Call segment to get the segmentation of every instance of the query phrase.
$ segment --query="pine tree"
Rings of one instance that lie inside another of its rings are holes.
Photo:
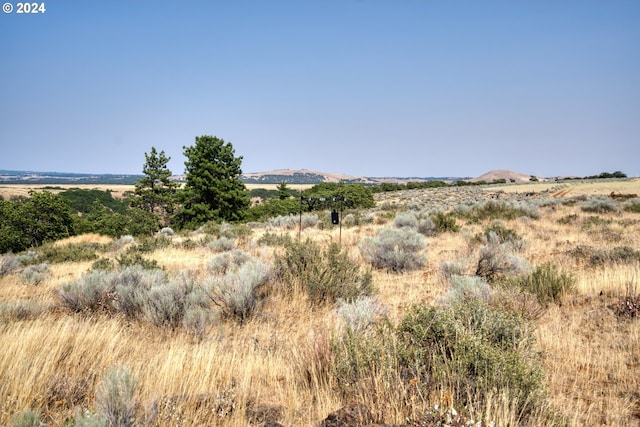
[[[176,216],[176,221],[179,227],[193,227],[209,221],[237,221],[243,219],[250,204],[249,194],[240,177],[242,173],[241,168],[242,156],[236,157],[232,144],[214,136],[205,135],[197,137],[193,146],[184,146],[186,183],[182,196],[182,207]]]
[[[139,180],[135,185],[133,205],[158,216],[160,225],[168,225],[170,215],[173,213],[175,202],[175,197],[178,184],[170,179],[172,173],[167,167],[170,157],[166,156],[164,151],[158,153],[155,147],[152,147],[150,154],[145,153],[145,157],[146,161],[143,167],[143,173],[145,176]]]

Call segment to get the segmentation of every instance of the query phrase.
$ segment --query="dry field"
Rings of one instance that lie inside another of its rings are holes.
[[[97,388],[111,367],[126,366],[136,380],[136,425],[265,425],[266,420],[288,426],[317,426],[330,413],[350,403],[365,404],[389,424],[405,424],[413,409],[452,407],[464,412],[445,389],[421,397],[412,410],[395,405],[393,389],[380,394],[391,397],[382,403],[373,396],[361,396],[359,402],[347,401],[337,390],[336,380],[320,372],[331,360],[330,340],[342,327],[334,305],[314,306],[303,292],[268,297],[256,316],[241,324],[229,318],[212,322],[200,337],[183,328],[166,328],[107,314],[73,313],[62,306],[59,295],[61,287],[76,280],[91,269],[93,261],[52,263],[45,278],[36,284],[26,281],[23,268],[0,277],[0,425],[7,425],[28,407],[42,414],[45,425],[61,426],[83,411],[95,411]],[[574,203],[560,203],[578,195],[640,192],[639,180],[598,184],[568,184],[570,191],[553,198],[559,186],[546,183],[476,189],[416,190],[378,195],[378,206],[369,213],[375,220],[358,226],[343,226],[341,242],[353,258],[365,265],[358,249],[359,242],[384,227],[391,227],[398,209],[452,209],[458,205],[483,200],[499,192],[501,200],[523,199],[535,204],[539,219],[521,218],[503,221],[504,226],[515,231],[526,243],[521,256],[534,266],[549,262],[575,277],[576,290],[538,312],[534,319],[536,344],[543,357],[547,407],[557,418],[535,418],[530,425],[587,425],[640,426],[640,320],[619,315],[620,303],[631,294],[640,293],[640,263],[611,261],[597,264],[575,255],[581,247],[607,251],[620,246],[640,250],[640,213],[621,212],[590,213],[581,209],[589,200],[576,199]],[[440,273],[442,263],[463,259],[470,260],[469,274],[473,274],[479,251],[473,240],[491,221],[476,223],[459,219],[460,231],[427,237],[426,266],[416,271],[401,273],[373,270],[373,282],[391,323],[397,322],[414,304],[435,305],[448,292],[449,284]],[[214,254],[204,243],[206,234],[173,235],[171,244],[144,255],[164,268],[170,277],[186,273],[199,277],[206,275],[206,265]],[[466,409],[483,426],[518,425],[507,395],[497,395],[480,410]],[[288,234],[297,239],[297,230],[265,226],[235,240],[235,246],[267,262],[277,248],[257,243],[264,232]],[[88,234],[57,243],[58,247],[74,243],[97,243],[109,246],[104,256],[114,260],[126,250],[104,237]],[[308,227],[301,234],[324,245],[339,238],[337,227]],[[10,314],[10,307],[29,302],[33,304],[26,315]]]
[[[126,192],[135,190],[133,185],[120,185],[106,184],[102,185],[88,184],[79,184],[75,185],[63,184],[0,184],[0,196],[7,200],[13,197],[19,196],[28,197],[30,191],[41,191],[44,189],[53,193],[58,193],[73,188],[89,190],[111,191],[113,196],[119,198]]]

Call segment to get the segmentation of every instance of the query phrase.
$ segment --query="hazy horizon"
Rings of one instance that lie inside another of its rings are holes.
[[[240,1],[86,2],[60,0],[47,3],[44,15],[0,14],[0,37],[3,62],[0,77],[0,169],[106,174],[141,174],[145,154],[154,146],[172,158],[169,167],[176,176],[184,172],[183,146],[193,145],[197,135],[215,135],[233,144],[237,156],[243,156],[242,170],[247,173],[289,168],[378,177],[478,176],[491,170],[506,169],[542,177],[595,175],[620,170],[631,176],[640,176],[640,1],[415,1],[357,0],[334,1]]]

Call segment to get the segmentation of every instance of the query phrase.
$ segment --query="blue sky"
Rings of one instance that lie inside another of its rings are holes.
[[[145,153],[153,146],[172,157],[169,167],[176,175],[184,172],[183,146],[193,145],[196,135],[215,135],[233,144],[245,172],[297,168],[365,176],[476,176],[493,169],[509,169],[540,176],[589,175],[618,170],[640,177],[640,1],[606,0],[469,1],[443,0],[203,1],[72,1],[48,0],[44,15],[0,14],[0,169],[96,173],[141,173]]]

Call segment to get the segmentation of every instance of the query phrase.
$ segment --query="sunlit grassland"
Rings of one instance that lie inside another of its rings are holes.
[[[201,338],[183,328],[172,329],[99,313],[72,313],[61,306],[58,291],[90,270],[94,261],[51,264],[46,279],[36,285],[26,283],[19,270],[0,277],[0,304],[33,301],[43,312],[24,319],[4,318],[0,324],[0,425],[7,425],[18,412],[31,407],[44,414],[49,425],[63,425],[84,410],[94,410],[96,386],[111,366],[126,365],[138,382],[137,425],[260,425],[260,411],[277,413],[278,422],[288,426],[317,426],[328,414],[348,403],[338,390],[336,378],[331,375],[332,352],[330,342],[342,327],[334,305],[313,305],[302,291],[289,294],[273,292],[251,319],[244,323],[220,317],[210,324]],[[640,292],[640,265],[636,262],[606,262],[599,264],[573,253],[578,246],[607,251],[624,246],[640,251],[640,214],[627,212],[597,214],[583,211],[580,203],[546,203],[537,208],[541,217],[499,220],[526,242],[520,255],[533,266],[552,263],[575,278],[575,291],[546,306],[535,320],[537,347],[543,356],[547,405],[570,425],[640,425],[640,320],[616,316],[615,307],[627,294]],[[477,262],[478,236],[493,220],[476,223],[458,218],[462,230],[426,237],[426,266],[403,274],[374,269],[373,281],[378,299],[386,306],[390,323],[397,323],[412,305],[438,305],[450,288],[440,269],[443,262],[467,261],[466,274],[474,275]],[[379,196],[379,207],[393,199],[396,208],[376,209],[374,221],[341,229],[328,225],[302,230],[302,236],[325,245],[339,240],[350,256],[365,266],[358,247],[363,238],[373,236],[379,229],[392,226],[394,214],[412,204],[424,209],[452,208],[454,203],[465,203],[464,197],[484,198],[483,190],[423,190]],[[172,277],[188,272],[196,277],[207,277],[207,266],[214,253],[205,243],[216,236],[195,232],[176,235],[170,245],[145,253]],[[508,396],[498,394],[467,411],[477,419],[497,425],[513,425],[518,418]],[[268,262],[280,248],[257,243],[267,230],[266,224],[236,242],[237,247]],[[386,423],[403,424],[411,413],[401,408],[396,390],[379,390],[388,402],[376,409]],[[101,256],[115,261],[127,248],[110,248],[113,239],[88,234],[59,242],[57,246],[82,243],[98,243],[106,246]],[[462,411],[443,386],[434,386],[430,394],[417,399],[414,411],[450,404]],[[600,194],[640,192],[622,181],[597,188]],[[298,238],[298,230],[271,229],[267,231]],[[543,417],[531,421],[538,425],[558,425]],[[362,396],[363,404],[372,405],[372,397]]]

